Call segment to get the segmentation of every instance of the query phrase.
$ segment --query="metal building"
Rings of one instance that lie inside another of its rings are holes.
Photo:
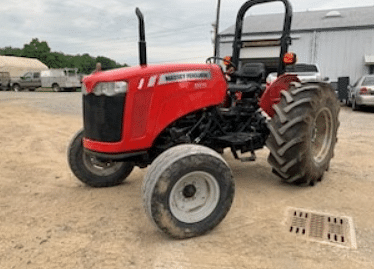
[[[0,56],[0,72],[9,72],[11,78],[18,78],[21,76],[25,73],[31,71],[35,71],[48,70],[48,67],[40,61],[38,59],[22,57],[8,56]]]
[[[329,77],[331,82],[336,82],[339,77],[350,77],[351,84],[364,74],[374,73],[374,6],[372,7],[363,7],[300,12],[293,13],[291,36],[292,42],[289,50],[295,52],[298,57],[298,62],[318,64],[324,77]],[[245,19],[243,27],[242,49],[240,56],[241,62],[265,62],[268,72],[276,71],[276,62],[279,56],[279,39],[284,18],[284,14],[272,14],[270,15],[250,15]],[[235,25],[219,33],[219,56],[223,57],[232,54],[232,45]]]

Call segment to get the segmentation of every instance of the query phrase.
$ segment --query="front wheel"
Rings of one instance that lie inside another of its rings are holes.
[[[72,171],[77,178],[84,183],[92,187],[109,187],[121,184],[130,174],[134,168],[134,164],[130,162],[120,162],[109,160],[102,160],[85,152],[84,153],[82,140],[84,136],[84,131],[80,130],[72,139],[68,148],[68,162]]]
[[[14,84],[12,87],[13,91],[18,92],[22,91],[21,90],[21,88],[19,84]]]
[[[228,212],[232,204],[234,193],[234,183],[231,171],[226,162],[218,153],[206,147],[195,145],[178,145],[164,152],[155,159],[148,171],[144,180],[143,189],[143,201],[147,214],[157,227],[171,237],[181,239],[193,237],[203,234],[211,230],[221,222]]]
[[[52,85],[52,90],[55,92],[60,92],[61,90],[60,86],[59,85],[55,83],[55,84]]]
[[[281,92],[281,99],[280,103],[274,106],[276,112],[269,125],[270,134],[266,144],[270,151],[268,161],[273,168],[273,172],[279,176],[286,182],[298,185],[312,185],[321,180],[324,173],[329,167],[330,161],[334,153],[334,148],[337,141],[337,132],[339,125],[338,116],[340,108],[335,94],[333,90],[329,85],[320,83],[309,83],[303,84],[297,83],[293,83],[287,91],[285,90]]]

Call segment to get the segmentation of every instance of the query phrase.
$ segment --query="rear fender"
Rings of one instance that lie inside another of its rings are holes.
[[[281,96],[281,91],[284,90],[288,90],[290,83],[295,82],[300,82],[296,75],[286,74],[284,74],[276,79],[271,85],[267,87],[260,100],[260,106],[264,112],[265,112],[269,115],[267,116],[273,117],[275,112],[273,108],[273,105],[277,104],[280,102]]]

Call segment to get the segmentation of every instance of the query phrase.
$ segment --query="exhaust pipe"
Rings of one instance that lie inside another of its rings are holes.
[[[137,9],[135,11],[139,21],[139,43],[138,41],[139,47],[139,61],[141,66],[145,66],[147,65],[146,46],[145,35],[144,18],[142,13],[139,8],[135,8]]]

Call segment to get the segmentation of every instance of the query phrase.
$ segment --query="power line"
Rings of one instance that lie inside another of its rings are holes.
[[[109,41],[119,41],[123,43],[132,43],[137,41],[138,36],[136,35],[131,35],[133,36],[120,37],[103,39],[102,37],[95,39],[97,38],[91,38],[83,39],[83,41],[78,40],[73,43],[91,42],[95,42],[91,45],[93,46],[97,45],[99,43],[105,43]],[[186,28],[180,28],[169,31],[152,32],[148,34],[146,32],[146,38],[158,38],[170,36],[172,35],[175,36],[175,33],[188,33],[201,27],[205,26],[205,24],[203,25],[198,25]]]
[[[198,56],[196,57],[182,58],[171,60],[166,61],[172,63],[173,62],[177,62],[189,60],[198,59],[204,59],[204,60],[208,57],[206,56]],[[165,63],[165,61],[152,61],[148,63],[155,64]]]

